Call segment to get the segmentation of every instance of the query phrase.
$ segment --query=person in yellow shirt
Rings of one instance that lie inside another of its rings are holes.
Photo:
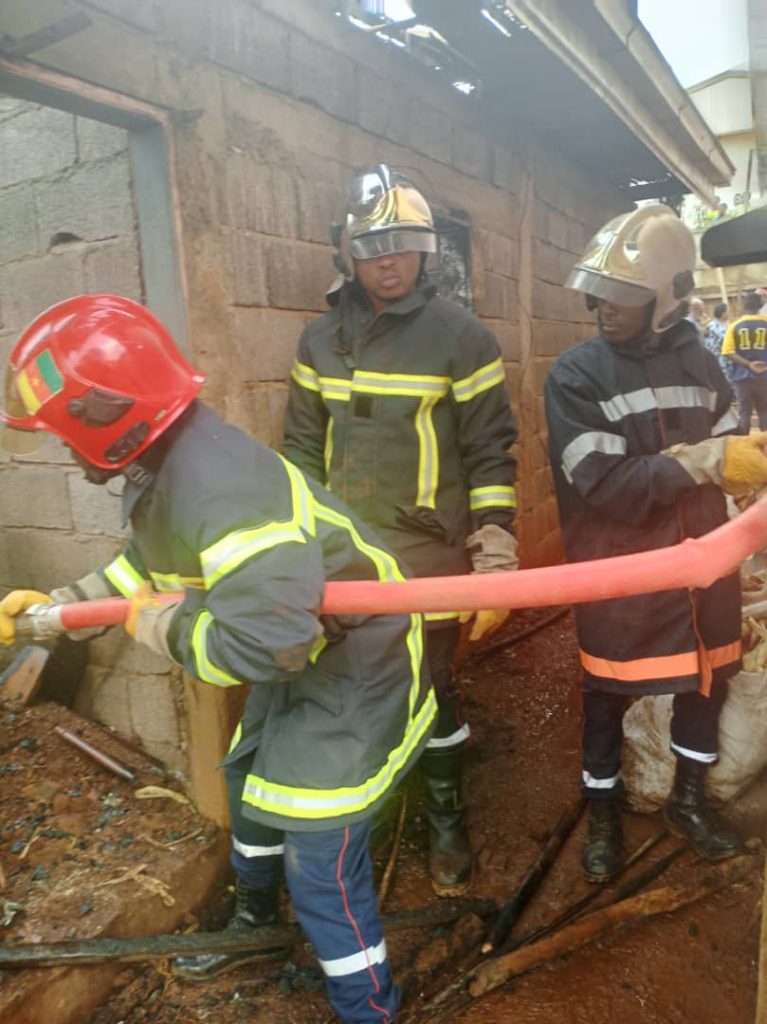
[[[760,430],[767,430],[767,316],[760,313],[762,298],[755,291],[745,296],[743,302],[744,315],[736,319],[729,325],[722,344],[722,353],[731,363],[730,378],[735,389],[738,404],[740,432],[747,435],[750,431],[752,412],[756,410]]]

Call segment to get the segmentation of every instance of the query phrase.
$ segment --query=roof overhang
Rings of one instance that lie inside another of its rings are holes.
[[[504,0],[464,0],[459,4],[448,4],[441,0],[410,0],[413,9],[480,69],[483,79],[482,99],[500,113],[513,111],[514,119],[530,122],[538,136],[584,166],[591,167],[635,199],[665,198],[691,191],[710,204],[715,204],[715,188],[727,184],[735,171],[726,154],[672,72],[645,29],[624,4],[611,0]],[[497,31],[482,13],[483,8],[510,15],[508,35]]]

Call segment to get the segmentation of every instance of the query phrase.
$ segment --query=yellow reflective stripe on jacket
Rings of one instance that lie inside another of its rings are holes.
[[[448,394],[450,381],[448,377],[425,375],[390,374],[368,371],[355,370],[352,382],[352,391],[371,394],[422,397],[432,396],[434,402]]]
[[[311,391],[320,392],[319,377],[314,369],[296,360],[293,365],[291,372],[291,376],[294,381],[301,386]]]
[[[125,555],[120,555],[104,569],[104,574],[109,581],[124,597],[131,597],[147,580],[141,576]]]
[[[386,762],[376,774],[358,786],[337,788],[332,790],[304,789],[274,783],[254,774],[248,774],[241,799],[253,806],[270,813],[293,819],[320,819],[349,815],[363,810],[381,797],[392,784],[423,738],[436,714],[437,707],[434,691],[430,689],[421,707],[406,729],[401,742],[389,755]]]
[[[457,402],[465,402],[505,380],[505,374],[503,364],[500,358],[480,368],[471,375],[461,380],[454,382],[452,386],[453,396]]]
[[[209,659],[207,651],[207,632],[215,620],[209,611],[203,610],[197,615],[192,631],[191,644],[197,670],[197,677],[205,682],[224,687],[239,686],[241,682],[216,665]]]
[[[318,519],[344,529],[349,533],[353,543],[359,552],[369,557],[376,567],[378,578],[380,582],[399,582],[404,581],[404,577],[394,557],[384,550],[364,541],[350,518],[319,502],[315,502],[315,513]]]
[[[472,488],[469,493],[470,503],[470,509],[474,511],[490,507],[517,508],[516,492],[514,487],[505,485],[496,485],[476,488]]]
[[[162,593],[179,592],[187,588],[204,589],[204,579],[201,577],[185,577],[175,573],[166,574],[150,571],[150,575],[154,585],[155,590]]]
[[[323,377],[318,378],[321,392],[323,399],[348,402],[350,400],[352,388],[352,382],[342,378],[333,378]]]
[[[415,427],[419,443],[416,505],[434,508],[436,503],[436,493],[439,477],[439,447],[432,415],[434,407],[441,396],[440,394],[423,396],[415,417]]]
[[[306,543],[305,533],[314,534],[313,498],[309,489],[299,471],[279,455],[289,477],[291,492],[291,519],[269,523],[257,528],[235,530],[201,552],[200,559],[206,589],[211,590],[218,581],[238,568],[246,561],[265,551],[284,543]]]
[[[324,463],[326,479],[325,487],[329,490],[331,489],[330,482],[330,472],[332,463],[333,449],[333,440],[334,418],[330,416],[327,423],[326,430],[324,450]]]
[[[231,739],[227,753],[231,753],[237,746],[241,739],[243,730],[242,721],[240,721],[237,726]]]
[[[459,610],[454,612],[427,612],[423,613],[423,617],[426,622],[432,622],[458,619],[461,613]]]

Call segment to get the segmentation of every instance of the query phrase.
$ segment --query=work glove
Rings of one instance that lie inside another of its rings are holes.
[[[677,461],[697,484],[714,483],[731,495],[739,496],[761,487],[767,486],[767,455],[764,450],[767,445],[767,431],[745,436],[728,436],[720,438],[712,438],[693,444],[680,444],[664,450],[662,454]]]
[[[483,526],[467,538],[466,546],[471,556],[474,573],[488,573],[512,571],[516,570],[519,564],[516,537],[500,526],[491,523]],[[507,619],[511,613],[511,609],[490,609],[476,611],[460,612],[459,621],[463,626],[473,621],[468,638],[469,642],[475,642],[496,631]]]
[[[47,604],[52,603],[51,598],[46,594],[33,590],[13,590],[0,601],[0,644],[8,646],[14,643],[16,636],[16,629],[15,618],[32,606],[40,603]]]
[[[106,581],[98,572],[92,572],[70,584],[50,591],[50,599],[57,604],[67,604],[91,600],[96,600],[113,597],[113,593]],[[67,631],[67,636],[76,641],[83,641],[103,635],[108,627],[97,626],[77,630]]]
[[[137,641],[144,644],[156,653],[175,661],[170,649],[167,637],[173,615],[178,609],[178,603],[162,603],[157,600],[157,596],[148,582],[141,585],[131,597],[129,612],[124,624],[127,633]]]

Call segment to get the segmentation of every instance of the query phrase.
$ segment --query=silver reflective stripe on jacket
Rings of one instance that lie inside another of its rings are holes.
[[[697,386],[669,386],[655,389],[645,388],[623,394],[618,394],[607,400],[598,403],[607,421],[618,422],[630,415],[635,415],[658,409],[691,408],[703,408],[710,412],[715,410],[717,402],[717,394],[713,390]]]
[[[572,483],[572,474],[578,465],[589,455],[595,452],[613,455],[625,455],[627,451],[627,444],[626,439],[615,434],[601,431],[589,431],[579,435],[570,442],[562,453],[562,469],[568,483]]]

